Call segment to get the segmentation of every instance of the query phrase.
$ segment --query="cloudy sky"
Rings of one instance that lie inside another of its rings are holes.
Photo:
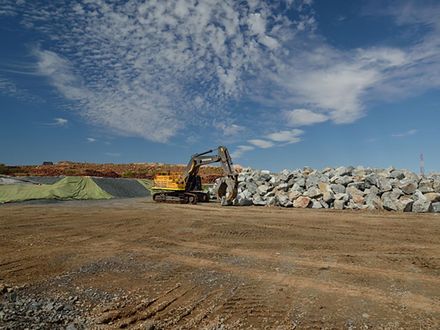
[[[318,167],[348,165],[387,167],[391,165],[418,170],[419,154],[424,153],[427,171],[440,171],[440,1],[361,1],[289,0],[281,1],[245,0],[131,0],[127,1],[91,0],[76,1],[0,0],[0,161],[8,164],[39,163],[46,160],[68,160],[98,162],[160,162],[185,163],[190,155],[222,144],[228,146],[236,163],[275,170],[308,166]]]

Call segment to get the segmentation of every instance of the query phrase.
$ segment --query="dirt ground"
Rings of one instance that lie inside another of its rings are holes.
[[[40,323],[40,328],[67,328],[214,329],[440,329],[440,216],[436,214],[371,213],[363,211],[307,210],[258,207],[221,207],[217,204],[183,205],[158,204],[144,199],[98,202],[72,202],[41,204],[0,205],[0,282],[3,286],[3,313],[0,328],[10,328]],[[38,312],[37,308],[44,309],[44,313],[68,313],[69,317],[58,319]]]

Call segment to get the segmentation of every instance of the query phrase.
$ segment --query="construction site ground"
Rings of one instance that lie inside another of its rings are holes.
[[[192,329],[342,329],[440,329],[440,216],[436,214],[413,214],[382,212],[291,209],[260,207],[222,207],[216,203],[194,205],[162,204],[146,199],[120,199],[107,201],[13,204],[0,206],[0,279],[3,311],[0,328],[33,326],[39,322],[46,328],[48,322],[58,322],[60,327],[69,325],[70,329],[93,328]],[[52,309],[57,313],[70,313],[67,319],[49,315]],[[48,316],[43,318],[38,311],[28,312],[33,308],[42,308]]]

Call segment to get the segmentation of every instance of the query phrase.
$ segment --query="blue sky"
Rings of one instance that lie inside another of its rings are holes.
[[[277,170],[307,166],[318,167],[350,165],[408,168],[417,172],[420,152],[425,155],[426,171],[440,171],[440,6],[440,1],[316,1],[304,0],[282,1],[204,1],[182,0],[158,1],[21,1],[0,0],[0,162],[11,164],[37,164],[47,160],[67,160],[91,162],[151,162],[186,163],[190,155],[222,144],[228,146],[235,162],[247,166]]]

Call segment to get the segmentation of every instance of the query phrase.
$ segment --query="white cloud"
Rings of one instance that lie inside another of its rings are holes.
[[[89,137],[87,139],[88,142],[92,143],[97,141],[95,138]]]
[[[63,118],[55,118],[55,123],[60,126],[64,126],[67,125],[68,121],[67,119]]]
[[[48,123],[45,125],[54,126],[63,127],[68,125],[68,120],[64,118],[54,118],[53,122],[49,123]]]
[[[295,110],[287,111],[285,115],[289,125],[294,126],[302,126],[311,125],[324,122],[328,120],[328,116],[323,114],[314,112],[306,109],[293,109]]]
[[[255,149],[255,147],[246,145],[240,145],[231,153],[231,157],[234,159],[235,158],[239,158],[246,152],[251,151]]]
[[[246,141],[253,146],[246,145],[242,145],[238,146],[236,150],[232,153],[232,157],[237,158],[241,157],[245,152],[256,149],[255,147],[266,149],[287,144],[297,143],[301,141],[301,136],[305,131],[298,129],[293,129],[291,130],[286,130],[273,132],[265,136],[265,139],[251,139]]]
[[[112,4],[102,1],[78,1],[56,3],[35,4],[28,2],[13,6],[13,1],[6,1],[25,27],[37,30],[56,42],[47,43],[52,48],[35,50],[39,73],[47,77],[52,85],[90,122],[107,127],[122,134],[140,136],[155,141],[166,142],[174,136],[184,127],[195,127],[214,122],[230,113],[224,105],[250,92],[245,81],[257,78],[266,67],[272,66],[285,41],[293,42],[297,29],[286,14],[287,9],[300,10],[300,6],[295,3],[280,4],[262,0],[242,1],[192,1],[186,0],[152,1],[135,0]]]
[[[416,129],[411,129],[409,130],[404,132],[392,134],[391,136],[394,137],[398,138],[410,136],[415,134],[419,131]]]
[[[276,142],[284,142],[289,144],[292,143],[296,143],[301,141],[300,134],[301,136],[304,132],[305,131],[298,129],[295,129],[291,130],[287,130],[275,132],[268,134],[267,137],[269,139]]]
[[[274,144],[273,142],[261,139],[251,139],[247,142],[257,147],[266,149],[274,146]]]
[[[235,124],[220,123],[216,123],[215,126],[215,127],[221,131],[223,135],[228,136],[235,136],[245,131],[245,127]]]

